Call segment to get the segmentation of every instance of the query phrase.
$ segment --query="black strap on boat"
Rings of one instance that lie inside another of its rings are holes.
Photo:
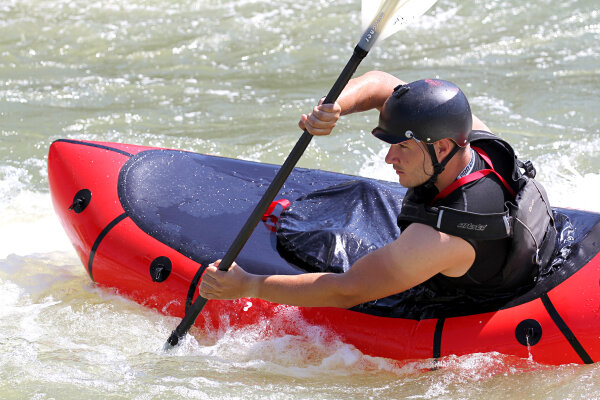
[[[190,284],[187,295],[185,307],[185,313],[187,313],[189,308],[192,306],[195,293],[199,282],[208,264],[203,265],[201,264],[193,278]]]
[[[100,233],[96,239],[92,247],[88,260],[88,272],[92,281],[94,281],[92,269],[93,263],[97,249],[102,241],[111,230],[120,222],[128,216],[125,212],[117,217],[106,226]]]
[[[441,346],[443,329],[445,321],[445,318],[439,318],[436,323],[434,334],[432,357],[437,360],[441,357]]]
[[[546,292],[540,297],[543,304],[553,321],[581,359],[585,364],[593,364],[594,362],[587,352],[585,350],[574,334],[560,315],[552,303]]]

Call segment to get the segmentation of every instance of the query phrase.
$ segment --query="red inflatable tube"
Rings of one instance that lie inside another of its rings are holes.
[[[594,253],[582,258],[587,261],[574,274],[550,290],[517,305],[492,312],[456,317],[417,320],[376,316],[354,311],[329,308],[301,308],[278,305],[255,299],[242,299],[235,301],[209,301],[196,323],[199,328],[206,330],[243,327],[269,321],[270,334],[303,334],[302,323],[324,327],[333,337],[353,345],[365,354],[401,360],[435,358],[479,352],[495,352],[527,358],[546,364],[591,363],[600,360],[600,256]],[[119,293],[167,315],[184,317],[186,307],[197,295],[197,284],[205,266],[143,231],[126,212],[119,198],[119,179],[124,165],[133,157],[154,148],[121,144],[61,140],[52,144],[49,153],[49,182],[54,207],[69,238],[91,278],[99,285],[118,289]],[[598,235],[599,228],[588,235]]]

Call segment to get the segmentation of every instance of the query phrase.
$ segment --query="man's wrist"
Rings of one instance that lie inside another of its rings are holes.
[[[252,298],[260,298],[260,290],[262,283],[264,280],[264,276],[249,274],[248,277],[246,291],[247,297]]]

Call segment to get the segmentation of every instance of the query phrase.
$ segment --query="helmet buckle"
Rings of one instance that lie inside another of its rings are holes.
[[[397,98],[401,97],[403,95],[410,90],[410,88],[408,84],[402,84],[395,87],[392,95]]]

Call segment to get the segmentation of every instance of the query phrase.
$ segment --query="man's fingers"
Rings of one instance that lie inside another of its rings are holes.
[[[312,126],[307,126],[307,128],[306,128],[309,132],[311,134],[316,136],[329,135],[334,125],[332,126],[327,127],[323,128],[320,128]]]
[[[302,114],[301,117],[300,121],[298,123],[299,128],[302,130],[303,130],[307,129],[306,124],[306,120],[307,122],[308,117],[306,114]]]
[[[341,114],[341,107],[338,103],[328,104],[322,104],[323,99],[321,99],[318,106],[314,107],[311,114],[307,115],[303,114],[300,119],[298,125],[302,130],[306,130],[313,135],[329,135],[339,119]]]
[[[203,279],[198,289],[199,291],[199,295],[207,299],[211,299],[214,298],[214,289],[207,280]]]
[[[214,263],[210,264],[205,270],[202,275],[201,281],[198,290],[200,295],[206,299],[210,299],[214,298],[215,291],[218,286],[218,282],[215,278],[215,274],[219,272],[217,268],[221,260],[219,260]]]

